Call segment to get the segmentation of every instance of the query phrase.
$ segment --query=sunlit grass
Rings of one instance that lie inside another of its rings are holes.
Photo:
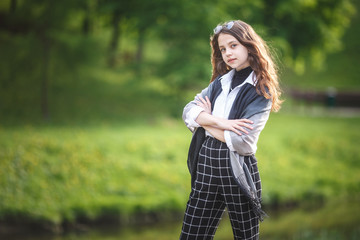
[[[46,219],[58,223],[65,219],[72,220],[79,216],[84,215],[91,218],[103,214],[128,215],[135,212],[143,212],[154,211],[160,208],[167,210],[174,210],[182,207],[188,188],[189,181],[185,166],[186,146],[188,139],[185,131],[178,130],[182,127],[170,123],[168,127],[136,125],[125,127],[75,128],[19,128],[11,130],[1,129],[1,166],[0,171],[1,187],[1,215],[28,215],[35,218]]]
[[[57,126],[0,128],[0,199],[0,216],[26,216],[36,219],[59,223],[64,220],[73,221],[80,217],[95,218],[102,215],[111,215],[128,219],[133,213],[166,212],[183,212],[190,189],[186,160],[191,135],[181,121],[163,120],[151,123],[135,123],[81,127],[55,127]],[[333,118],[307,117],[290,114],[273,114],[260,138],[257,156],[261,173],[263,189],[263,198],[265,205],[275,205],[292,202],[306,206],[325,202],[329,199],[341,197],[345,199],[359,192],[360,181],[359,144],[360,135],[358,118]]]

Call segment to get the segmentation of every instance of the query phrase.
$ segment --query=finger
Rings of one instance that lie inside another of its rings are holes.
[[[241,122],[237,122],[238,125],[244,127],[248,128],[249,129],[253,129],[253,127],[245,123],[240,121]]]
[[[211,103],[208,97],[209,96],[204,97],[206,98],[207,103],[211,106]]]
[[[241,126],[252,130],[253,128],[253,127],[247,124],[242,124]]]
[[[199,99],[201,100],[196,100],[197,105],[207,106],[206,105],[206,103],[204,99],[200,97]]]
[[[236,129],[236,128],[233,128],[230,130],[241,136],[243,134]]]
[[[252,125],[253,121],[252,120],[246,119],[239,119],[239,121],[246,123],[251,123]]]
[[[205,104],[206,102],[206,100],[202,97],[200,97],[198,98],[202,101],[201,102]]]
[[[211,108],[211,103],[208,97],[206,95],[205,97],[205,101],[204,105],[205,103],[207,107],[210,108]]]
[[[237,126],[236,128],[242,132],[246,134],[250,133],[245,129],[243,127]]]

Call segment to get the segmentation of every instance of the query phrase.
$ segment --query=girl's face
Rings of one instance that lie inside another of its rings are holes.
[[[229,34],[220,33],[218,37],[218,43],[220,51],[222,55],[223,60],[226,64],[232,68],[234,68],[238,71],[247,67],[250,66],[248,59],[248,50],[233,36]]]

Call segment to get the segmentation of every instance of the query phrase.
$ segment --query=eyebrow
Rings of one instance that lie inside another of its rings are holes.
[[[229,42],[228,41],[227,45],[230,45],[234,43],[238,43],[237,42],[233,40]],[[224,46],[220,45],[219,44],[219,48]]]

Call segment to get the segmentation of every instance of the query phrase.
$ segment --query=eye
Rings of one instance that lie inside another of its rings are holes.
[[[238,45],[236,44],[232,44],[231,47],[234,48]]]
[[[220,52],[222,53],[225,52],[225,48],[220,48]]]

